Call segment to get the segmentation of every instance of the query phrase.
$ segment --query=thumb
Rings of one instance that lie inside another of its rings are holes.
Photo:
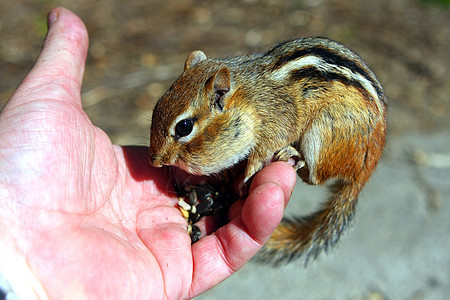
[[[80,93],[84,69],[88,46],[88,36],[86,28],[81,19],[65,8],[58,8],[51,11],[48,16],[48,32],[41,52],[33,68],[18,88],[15,94],[9,101],[17,101],[22,102],[14,104],[23,104],[24,102],[36,100],[32,95],[41,94],[36,92],[50,91],[53,93],[50,97],[61,100],[72,101],[81,106]],[[16,97],[20,94],[27,97]]]

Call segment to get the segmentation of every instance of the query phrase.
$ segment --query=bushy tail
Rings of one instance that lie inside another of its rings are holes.
[[[277,265],[290,262],[298,259],[302,257],[306,265],[309,260],[316,258],[321,251],[326,251],[331,247],[337,243],[342,233],[346,229],[353,218],[358,195],[362,186],[356,182],[350,183],[339,181],[331,187],[333,193],[330,199],[324,204],[320,210],[313,214],[305,217],[288,219],[284,219],[281,224],[277,227],[267,243],[258,254],[257,259]]]

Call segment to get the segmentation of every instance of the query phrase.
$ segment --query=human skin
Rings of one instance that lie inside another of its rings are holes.
[[[7,279],[25,278],[19,272],[25,272],[28,280],[24,280],[31,294],[54,299],[78,298],[83,299],[185,299],[194,297],[211,288],[235,272],[251,259],[267,240],[280,221],[296,180],[294,169],[285,162],[271,163],[254,177],[247,200],[236,202],[230,213],[230,222],[192,245],[186,230],[187,223],[176,207],[177,198],[170,192],[171,180],[163,168],[152,168],[147,161],[147,149],[143,147],[126,147],[112,144],[107,135],[92,123],[82,108],[80,92],[88,46],[88,38],[85,26],[79,18],[66,9],[59,8],[52,11],[48,16],[49,29],[42,51],[34,67],[19,86],[2,111],[0,117],[0,251],[0,270]]]

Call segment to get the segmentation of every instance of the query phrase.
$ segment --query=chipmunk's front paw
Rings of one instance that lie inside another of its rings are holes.
[[[306,165],[305,161],[302,155],[293,147],[289,145],[288,145],[276,153],[273,159],[275,161],[282,161],[289,162],[294,168],[297,171],[302,168]]]
[[[251,179],[245,182],[241,182],[239,186],[239,199],[246,199],[248,196],[250,188],[251,180]]]

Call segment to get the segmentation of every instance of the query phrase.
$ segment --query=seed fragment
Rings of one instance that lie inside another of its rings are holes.
[[[179,209],[182,215],[185,219],[188,219],[189,217],[189,212],[184,209],[185,208],[179,207]]]
[[[190,211],[191,209],[191,205],[190,205],[186,202],[184,201],[183,197],[179,197],[178,205],[187,211]]]

